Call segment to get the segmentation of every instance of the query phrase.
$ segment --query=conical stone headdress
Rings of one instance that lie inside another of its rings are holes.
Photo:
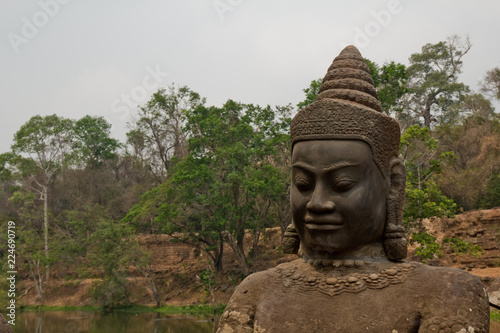
[[[292,146],[299,141],[314,140],[343,139],[353,139],[365,141],[371,148],[374,160],[384,177],[388,178],[388,165],[391,158],[398,155],[400,136],[400,129],[397,121],[381,112],[381,107],[368,66],[356,47],[348,45],[334,60],[325,76],[318,96],[315,102],[299,111],[293,119],[291,125],[291,134]]]

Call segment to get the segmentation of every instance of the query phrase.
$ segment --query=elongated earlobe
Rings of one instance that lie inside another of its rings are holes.
[[[390,174],[390,185],[389,192],[387,196],[387,201],[386,224],[384,234],[384,248],[389,259],[394,260],[401,260],[407,257],[407,241],[404,230],[403,221],[403,211],[405,192],[406,175],[404,166],[401,160],[395,157],[390,160],[389,166]]]
[[[298,252],[300,245],[300,240],[295,228],[293,221],[287,226],[287,227],[282,240],[283,252],[289,254],[298,254]]]

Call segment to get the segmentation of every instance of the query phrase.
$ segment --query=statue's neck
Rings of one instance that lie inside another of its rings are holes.
[[[389,260],[385,253],[382,241],[377,241],[357,248],[345,251],[331,251],[310,249],[302,246],[299,251],[299,255],[305,260],[355,260],[353,261],[359,260],[367,262],[378,262],[389,261]]]

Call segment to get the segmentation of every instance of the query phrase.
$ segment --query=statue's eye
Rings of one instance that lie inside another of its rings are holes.
[[[312,189],[312,182],[305,178],[301,176],[296,176],[294,180],[294,183],[298,190],[301,191],[307,191]]]
[[[356,183],[357,182],[353,179],[348,177],[339,177],[341,178],[336,178],[333,183],[333,189],[338,192],[345,192],[352,188]]]

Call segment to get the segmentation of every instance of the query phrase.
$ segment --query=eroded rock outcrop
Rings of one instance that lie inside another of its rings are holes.
[[[453,254],[445,255],[445,265],[462,265],[469,268],[476,267],[500,267],[500,207],[487,210],[480,210],[470,211],[457,215],[453,218],[435,218],[423,220],[423,226],[441,241],[447,238],[457,237],[472,244],[476,244],[480,246],[484,249],[484,254],[480,257],[469,255],[461,255]]]

